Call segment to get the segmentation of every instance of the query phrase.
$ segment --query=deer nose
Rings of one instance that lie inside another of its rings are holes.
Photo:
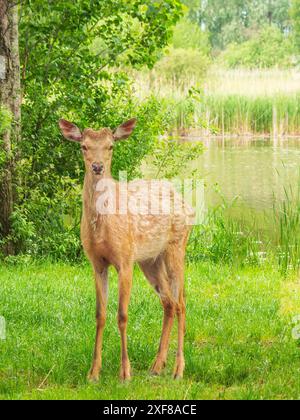
[[[92,169],[95,174],[97,175],[101,175],[103,173],[104,167],[103,163],[94,162],[92,165]]]

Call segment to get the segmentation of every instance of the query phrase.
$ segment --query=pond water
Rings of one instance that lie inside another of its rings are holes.
[[[230,212],[238,217],[246,218],[248,214],[259,216],[273,211],[274,202],[279,202],[284,199],[285,194],[284,189],[292,187],[296,190],[300,180],[300,138],[294,138],[278,140],[264,139],[243,139],[239,138],[217,139],[193,139],[188,140],[203,142],[205,149],[203,155],[192,165],[193,169],[198,169],[205,182],[205,198],[207,207],[216,206],[220,201],[220,195],[214,192],[216,183],[228,203],[237,196],[239,198]]]

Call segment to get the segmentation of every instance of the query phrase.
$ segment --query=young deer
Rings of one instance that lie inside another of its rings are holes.
[[[112,265],[118,271],[119,285],[118,324],[121,337],[121,367],[120,376],[122,380],[130,379],[130,364],[127,351],[127,334],[128,308],[131,292],[134,262],[137,262],[145,275],[160,297],[164,312],[162,334],[158,353],[152,368],[152,373],[159,375],[166,363],[170,335],[175,315],[178,319],[178,348],[174,374],[174,378],[182,378],[184,369],[185,300],[184,293],[184,263],[186,246],[192,224],[187,222],[187,217],[193,217],[193,211],[169,183],[163,183],[169,192],[171,207],[169,212],[154,214],[149,209],[149,205],[166,200],[161,189],[154,189],[149,202],[148,194],[145,192],[151,181],[132,181],[127,186],[127,193],[124,193],[124,185],[114,180],[111,175],[111,165],[114,143],[120,140],[127,139],[135,128],[136,120],[132,119],[118,127],[114,132],[105,128],[98,131],[86,128],[82,133],[77,126],[63,119],[58,122],[62,133],[66,139],[80,143],[86,168],[83,192],[83,213],[81,227],[81,239],[86,254],[94,268],[96,292],[96,338],[93,363],[89,375],[89,380],[98,381],[102,363],[102,348],[103,332],[105,324],[108,288],[108,267]],[[116,203],[115,211],[106,214],[99,209],[99,200],[104,195]],[[125,199],[127,205],[135,201],[140,203],[139,211],[120,211]],[[101,188],[101,182],[105,182],[105,187]]]

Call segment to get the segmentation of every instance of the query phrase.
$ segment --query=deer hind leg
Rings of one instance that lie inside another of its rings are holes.
[[[178,329],[178,346],[175,365],[174,370],[174,379],[181,379],[183,376],[185,366],[184,351],[184,338],[185,334],[186,314],[186,309],[184,293],[182,293],[179,298],[177,309]]]
[[[179,379],[183,377],[184,367],[185,367],[184,352],[184,343],[186,316],[186,308],[184,290],[184,268],[185,252],[188,236],[183,239],[182,243],[178,244],[170,245],[166,252],[165,261],[173,297],[176,303],[176,311],[178,322],[178,345],[174,370],[174,379]]]
[[[171,332],[175,315],[175,305],[170,288],[165,264],[163,256],[159,256],[158,260],[140,263],[140,267],[149,281],[154,287],[160,297],[164,312],[162,332],[158,353],[155,361],[151,369],[151,373],[155,375],[159,375],[166,364],[169,346]]]
[[[93,382],[97,382],[99,379],[99,374],[102,367],[102,351],[103,333],[105,325],[106,317],[106,312],[108,289],[108,267],[102,267],[94,266],[95,277],[96,297],[96,334],[93,364],[88,376],[89,381]]]
[[[120,333],[121,339],[121,361],[120,378],[122,381],[129,380],[131,376],[131,370],[130,363],[128,355],[127,346],[127,333],[128,313],[128,309],[130,298],[132,283],[133,270],[133,266],[127,266],[120,269],[119,274],[119,297],[118,320],[118,325]]]

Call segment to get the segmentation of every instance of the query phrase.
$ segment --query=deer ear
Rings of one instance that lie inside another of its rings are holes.
[[[77,142],[81,142],[82,138],[82,134],[79,128],[74,124],[63,119],[60,119],[59,122],[59,126],[64,137],[69,140],[72,141]]]
[[[114,132],[114,140],[116,141],[126,139],[131,135],[136,125],[138,119],[134,118],[124,123],[117,128]]]

